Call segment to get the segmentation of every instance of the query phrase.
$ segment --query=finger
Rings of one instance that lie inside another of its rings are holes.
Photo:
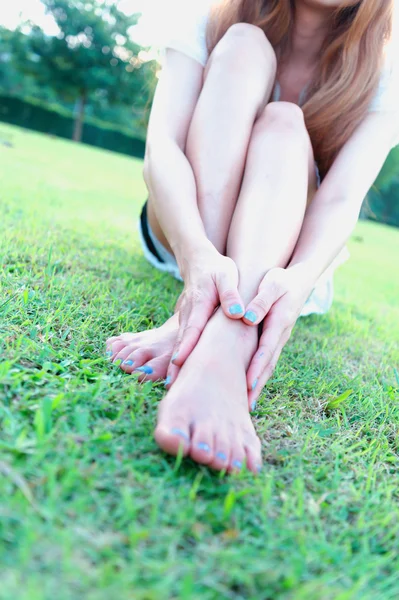
[[[262,292],[257,295],[247,307],[244,315],[243,320],[247,325],[257,326],[261,323],[268,314],[271,308],[277,299],[277,298],[267,295],[267,292]]]
[[[247,372],[247,381],[248,389],[250,392],[257,388],[262,373],[271,362],[281,342],[285,332],[285,327],[282,326],[277,319],[266,319],[261,337],[260,338],[258,348],[252,359]]]
[[[220,302],[223,311],[227,317],[238,320],[242,318],[245,312],[244,303],[238,291],[238,275],[233,269],[231,273],[224,273],[219,276],[216,282]]]
[[[268,361],[263,364],[254,379],[252,379],[252,383],[248,398],[250,410],[255,410],[256,406],[256,402],[262,390],[266,384],[272,377],[283,349],[290,336],[290,331],[285,331],[281,337],[277,345],[273,354]]]
[[[272,359],[264,370],[257,379],[256,387],[249,392],[248,398],[252,411],[256,410],[256,404],[259,397],[263,389],[274,373],[277,363],[279,359],[284,346],[284,344],[282,344],[276,351]]]
[[[168,367],[167,376],[164,382],[165,387],[168,391],[176,380],[180,370],[180,367],[170,362]]]
[[[256,326],[263,321],[270,311],[273,305],[287,292],[282,277],[284,273],[284,269],[273,269],[266,274],[259,287],[258,294],[247,307],[243,319],[246,324]]]
[[[213,304],[210,302],[204,299],[201,301],[197,301],[191,310],[184,327],[179,341],[176,347],[175,353],[172,357],[172,362],[177,366],[181,367],[187,359],[197,344],[200,337],[205,327],[213,313]]]

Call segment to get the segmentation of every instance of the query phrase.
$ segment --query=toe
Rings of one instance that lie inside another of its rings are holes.
[[[130,345],[126,345],[128,346],[123,347],[118,353],[113,356],[112,361],[112,362],[116,363],[117,361],[121,361],[122,364],[134,350]]]
[[[185,457],[189,454],[190,446],[190,431],[189,422],[181,415],[176,416],[171,414],[167,408],[164,407],[169,406],[163,401],[160,405],[158,416],[158,423],[154,433],[155,439],[160,448],[169,454],[177,455],[180,449]]]
[[[119,339],[119,336],[112,336],[106,340],[106,348],[108,349],[112,344],[114,342]]]
[[[236,433],[231,440],[231,447],[230,460],[228,470],[232,473],[238,473],[244,468],[246,459],[246,454],[243,442],[241,440],[239,433]]]
[[[198,463],[208,465],[212,463],[214,456],[213,440],[214,436],[213,430],[211,424],[200,424],[194,426],[194,430],[192,436],[190,454],[191,458]]]
[[[180,429],[179,427],[165,428],[161,425],[158,425],[155,431],[155,439],[160,448],[169,454],[176,456],[181,448],[183,456],[187,456],[189,452],[190,446],[189,435],[188,430]]]
[[[136,368],[141,368],[153,359],[153,353],[148,349],[140,348],[142,349],[137,349],[131,352],[126,358],[127,363],[120,365],[125,371],[127,366],[128,368],[127,372],[132,372],[138,369]]]
[[[258,437],[255,436],[245,444],[246,460],[247,468],[255,474],[259,474],[261,470],[262,466],[261,445],[260,441]]]
[[[137,368],[137,362],[130,366],[127,367],[132,370],[128,372],[133,372],[138,375],[138,381],[140,382],[151,381],[155,382],[156,381],[165,380],[168,366],[169,360],[167,356],[160,356],[148,361],[143,365]],[[129,356],[128,363],[132,362]],[[122,368],[124,365],[121,365]]]
[[[214,457],[212,463],[209,465],[214,469],[220,471],[227,470],[230,462],[230,447],[227,435],[218,432],[215,436],[214,447]]]
[[[117,354],[126,347],[126,343],[118,339],[112,343],[108,348],[107,346],[107,355],[111,358],[109,359],[114,360]]]

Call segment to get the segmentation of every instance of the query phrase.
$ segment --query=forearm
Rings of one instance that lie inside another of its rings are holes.
[[[150,146],[147,154],[145,170],[145,179],[151,195],[156,216],[180,266],[185,257],[209,245],[201,217],[198,209],[196,183],[194,174],[191,165],[183,152],[173,140],[166,140],[162,142],[158,141]]]
[[[290,268],[294,267],[300,269],[303,273],[305,280],[311,287],[329,266],[345,245],[353,230],[356,225],[359,213],[359,205],[344,199],[325,200],[317,195],[306,212],[302,228],[295,249],[288,266]]]

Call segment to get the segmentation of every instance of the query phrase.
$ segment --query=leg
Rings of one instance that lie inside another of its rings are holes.
[[[196,461],[216,468],[234,470],[245,460],[251,470],[256,471],[261,463],[260,446],[247,411],[246,369],[257,345],[257,331],[240,322],[229,321],[220,309],[209,322],[197,346],[183,367],[177,380],[161,404],[155,438],[163,449],[173,454],[178,451],[179,446]],[[264,274],[271,267],[286,266],[296,243],[302,224],[308,196],[310,164],[314,178],[313,156],[301,109],[288,103],[273,103],[268,105],[254,126],[242,187],[228,237],[228,253],[235,260],[240,272],[240,291],[247,302],[253,297]]]
[[[209,59],[204,76],[204,86],[194,113],[188,136],[186,152],[194,171],[198,185],[198,206],[209,238],[220,252],[225,253],[228,232],[240,189],[250,137],[255,120],[262,112],[269,99],[275,79],[276,60],[273,50],[261,29],[247,24],[239,24],[232,27],[217,46]],[[141,378],[154,379],[164,378],[170,359],[178,324],[178,315],[174,315],[165,325],[158,329],[138,334],[127,333],[107,341],[107,349],[112,352],[113,360],[127,361],[121,367],[129,373],[138,368],[145,370]],[[150,197],[148,212],[151,227],[158,239],[167,247],[167,242],[155,216]]]

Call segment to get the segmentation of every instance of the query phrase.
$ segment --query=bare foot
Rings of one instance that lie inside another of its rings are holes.
[[[246,378],[246,369],[256,347],[257,341],[257,331],[240,322],[228,320],[220,309],[209,322],[196,347],[182,368],[175,382],[160,405],[155,436],[158,445],[168,453],[176,456],[181,446],[184,455],[189,456],[198,463],[208,465],[216,470],[237,471],[246,463],[248,469],[255,473],[259,472],[261,465],[261,444],[255,432],[248,410],[248,394]]]
[[[164,325],[158,328],[138,333],[125,333],[107,340],[106,345],[107,351],[112,362],[121,361],[120,368],[130,374],[134,372],[140,374],[139,381],[149,380],[154,381],[166,378],[166,376],[178,330],[178,315],[174,314]]]

